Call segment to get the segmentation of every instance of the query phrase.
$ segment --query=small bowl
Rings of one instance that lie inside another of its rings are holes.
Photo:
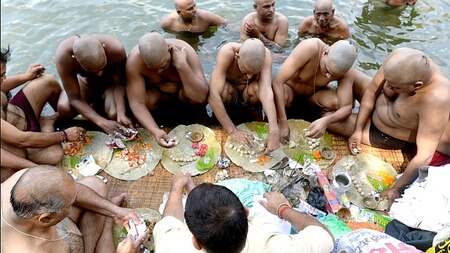
[[[191,132],[186,132],[186,133],[185,137],[192,142],[201,142],[199,141],[203,140],[204,136],[203,132],[197,131],[189,131]]]
[[[324,147],[320,150],[320,153],[323,158],[327,160],[332,160],[335,155],[335,153],[330,147],[326,146]]]

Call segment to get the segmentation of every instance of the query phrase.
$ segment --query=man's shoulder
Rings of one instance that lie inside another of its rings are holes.
[[[169,29],[174,26],[175,23],[179,21],[177,20],[178,14],[176,12],[173,12],[169,14],[162,18],[160,22],[160,26],[164,29]]]
[[[301,22],[299,26],[300,32],[308,32],[312,27],[313,29],[314,23],[314,16],[309,16],[305,18],[304,18],[302,22]]]

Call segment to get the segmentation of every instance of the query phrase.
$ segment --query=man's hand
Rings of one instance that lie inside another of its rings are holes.
[[[116,121],[104,119],[99,125],[105,132],[107,134],[111,134],[115,136],[120,136],[118,137],[124,138],[124,136],[122,134],[124,127]]]
[[[173,178],[171,190],[174,191],[180,191],[180,192],[185,188],[188,193],[195,187],[195,185],[193,181],[190,173],[182,174],[184,173],[176,173]]]
[[[277,149],[279,145],[280,141],[279,131],[271,131],[269,128],[269,134],[267,137],[267,146],[265,152],[265,153],[269,153]]]
[[[184,67],[182,66],[184,66],[188,65],[187,60],[187,55],[185,47],[181,48],[181,50],[176,47],[172,46],[171,45],[172,63],[177,69]]]
[[[395,188],[391,188],[381,193],[381,198],[387,199],[388,201],[387,211],[389,211],[392,204],[393,204],[394,200],[400,197],[401,197],[401,193],[396,189]]]
[[[352,155],[357,155],[361,150],[361,146],[362,132],[360,131],[355,131],[349,138],[348,142],[349,148],[350,151]]]
[[[147,239],[148,241],[149,233],[149,229],[147,228],[143,234],[139,235],[135,242],[130,236],[129,236],[119,243],[116,250],[117,253],[140,253],[141,251],[141,247],[140,247]]]
[[[322,118],[320,118],[311,123],[309,127],[307,128],[306,129],[305,136],[312,138],[318,138],[322,136],[325,132],[328,124],[327,125],[326,119]]]
[[[277,208],[283,203],[289,203],[285,196],[283,194],[275,192],[268,192],[263,195],[263,197],[268,201],[260,200],[259,199],[259,203],[264,207],[271,213],[278,216],[277,212]]]
[[[290,137],[290,130],[288,125],[287,124],[284,126],[280,125],[280,141],[283,143],[289,143]]]
[[[260,34],[260,32],[255,24],[253,20],[246,22],[244,27],[245,29],[245,31],[249,37],[255,38],[259,38]]]
[[[83,135],[83,134],[85,130],[83,128],[79,127],[71,127],[69,128],[68,128],[64,131],[66,132],[68,141],[72,142],[80,140]]]
[[[41,76],[45,71],[46,70],[44,66],[40,64],[31,64],[28,69],[26,73],[25,74],[28,80],[32,80],[36,78]]]
[[[249,132],[240,130],[239,129],[235,129],[231,134],[232,138],[233,138],[240,143],[249,147],[250,147],[253,142],[254,138],[253,134]]]
[[[133,129],[135,129],[133,124],[131,120],[124,114],[120,115],[117,115],[117,122],[123,126]]]
[[[166,133],[166,132],[160,129],[158,129],[154,136],[158,144],[163,147],[168,148],[174,147],[176,144],[176,139],[174,138],[170,138]]]
[[[114,221],[118,224],[119,224],[127,228],[128,229],[130,229],[129,220],[132,219],[136,224],[140,224],[142,221],[141,222],[141,217],[138,212],[134,209],[127,208],[121,207],[117,207],[116,216],[114,217]]]

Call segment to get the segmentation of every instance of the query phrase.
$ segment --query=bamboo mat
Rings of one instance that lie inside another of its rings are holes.
[[[128,194],[123,205],[129,207],[137,208],[144,207],[158,210],[163,198],[164,193],[169,191],[172,183],[172,174],[165,170],[159,162],[153,172],[138,180],[130,181],[120,180],[107,175],[103,170],[100,175],[105,176],[108,180],[107,187],[109,191],[109,198],[124,192]],[[362,146],[362,152],[369,153],[378,157],[390,164],[399,172],[402,172],[413,156],[411,152],[400,150],[385,150],[364,146]],[[344,156],[350,155],[346,139],[339,136],[333,135],[333,148],[336,153],[336,157],[335,162],[328,168],[330,168]],[[247,172],[233,164],[227,170],[231,178],[238,178],[257,179],[262,177],[262,173],[253,173]],[[215,176],[219,169],[217,163],[214,168],[207,172],[201,175],[196,176],[192,179],[196,185],[205,182],[215,183]],[[211,127],[214,131],[217,139],[223,146],[229,134],[219,126]],[[225,156],[225,152],[222,148],[222,155]],[[168,133],[171,129],[165,129]]]

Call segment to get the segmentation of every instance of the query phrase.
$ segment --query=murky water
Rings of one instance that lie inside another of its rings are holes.
[[[25,72],[30,63],[39,62],[47,67],[49,73],[57,75],[54,63],[55,50],[61,41],[74,34],[93,33],[102,33],[114,35],[124,44],[128,52],[136,45],[138,40],[144,33],[154,30],[162,32],[158,22],[162,17],[173,11],[173,2],[169,0],[150,0],[146,1],[128,0],[105,0],[101,1],[83,0],[74,1],[60,0],[1,0],[1,41],[2,47],[10,44],[13,51],[12,59],[8,66],[8,75]],[[380,0],[335,0],[336,15],[342,17],[349,23],[353,40],[358,50],[357,67],[372,75],[390,52],[397,47],[413,47],[424,51],[440,65],[446,75],[450,76],[449,46],[450,42],[450,0],[419,0],[415,6],[410,6],[393,8],[386,5]],[[215,57],[220,46],[227,42],[239,40],[239,24],[243,17],[253,10],[252,1],[224,0],[197,0],[197,6],[215,12],[228,20],[229,26],[214,29],[202,36],[182,37],[196,48],[200,56],[203,67],[208,79],[215,64]],[[289,43],[281,54],[284,58],[289,54],[298,42],[297,29],[302,19],[312,13],[315,1],[311,0],[276,0],[277,10],[287,16],[289,21]],[[279,66],[279,62],[274,64],[274,74]],[[173,34],[165,33],[165,37],[177,37]]]

